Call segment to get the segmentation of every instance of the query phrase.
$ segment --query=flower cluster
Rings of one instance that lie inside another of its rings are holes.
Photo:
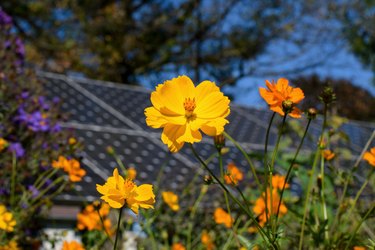
[[[231,228],[233,223],[233,219],[230,214],[225,211],[224,209],[220,208],[216,208],[214,212],[214,219],[217,224],[224,224],[227,228]]]
[[[16,222],[14,218],[12,213],[7,211],[6,207],[4,205],[0,204],[0,229],[5,231],[7,232],[11,232],[13,231],[15,226],[16,226]]]
[[[179,196],[172,192],[162,192],[162,197],[165,203],[174,211],[178,211],[180,208],[178,202],[178,197]]]
[[[81,169],[80,164],[76,159],[68,159],[63,156],[59,156],[58,160],[52,162],[52,166],[55,168],[60,168],[62,169],[69,174],[69,177],[70,181],[75,182],[81,181],[82,177],[85,176],[86,172],[84,169]]]
[[[82,212],[80,212],[77,216],[77,228],[80,230],[86,230],[90,231],[95,230],[100,230],[98,231],[104,230],[108,233],[112,232],[111,231],[111,222],[109,218],[107,218],[108,215],[110,211],[110,208],[108,204],[101,204],[95,203],[93,204],[87,205]]]
[[[243,180],[244,177],[242,171],[232,162],[228,164],[227,169],[227,173],[225,176],[225,182],[228,184],[232,184],[237,185],[239,181]]]

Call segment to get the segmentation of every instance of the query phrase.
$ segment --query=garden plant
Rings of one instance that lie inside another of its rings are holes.
[[[157,86],[150,96],[151,106],[144,110],[147,126],[161,130],[161,140],[172,154],[178,154],[183,147],[188,147],[202,170],[192,174],[191,182],[179,190],[165,189],[162,183],[167,181],[163,175],[163,169],[168,161],[155,167],[160,168],[160,174],[154,177],[154,183],[138,183],[136,169],[127,167],[110,146],[107,151],[117,162],[116,168],[104,183],[96,183],[98,201],[87,203],[77,215],[76,231],[81,237],[81,242],[67,241],[63,243],[62,249],[129,249],[130,240],[135,240],[138,249],[209,249],[375,249],[374,217],[375,213],[374,192],[375,149],[373,141],[375,130],[369,138],[360,155],[354,156],[342,147],[344,140],[340,131],[341,120],[329,113],[337,97],[329,85],[321,91],[320,97],[323,112],[318,114],[317,109],[299,110],[298,105],[308,93],[294,87],[284,78],[266,82],[258,91],[272,113],[264,140],[264,150],[256,153],[246,150],[225,130],[230,121],[230,100],[214,82],[207,80],[196,84],[187,76],[178,76]],[[33,72],[24,66],[24,48],[22,42],[11,32],[12,20],[6,13],[0,11],[0,195],[0,249],[38,249],[43,241],[54,241],[43,236],[39,222],[53,205],[54,199],[61,193],[74,190],[74,183],[81,181],[87,172],[81,167],[79,155],[82,145],[75,138],[73,132],[62,128],[59,124],[65,119],[58,109],[61,100],[47,101]],[[231,159],[232,163],[224,165],[222,159],[228,155],[228,145],[238,149],[246,160],[248,167],[245,171],[236,165],[237,159]],[[203,137],[210,138],[214,154],[203,158],[196,146],[201,142]],[[314,121],[320,125],[319,134],[310,134],[310,126]],[[275,143],[271,145],[270,134],[271,128],[278,131]],[[297,147],[289,147],[292,139]],[[140,228],[137,233],[131,234],[136,227]],[[293,186],[298,188],[298,192],[291,191]]]

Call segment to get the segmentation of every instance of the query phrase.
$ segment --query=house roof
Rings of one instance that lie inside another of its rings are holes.
[[[163,165],[163,181],[161,185],[164,189],[178,190],[192,180],[196,173],[201,174],[203,173],[198,162],[192,155],[188,147],[184,147],[181,151],[175,154],[169,153],[166,146],[160,140],[161,131],[149,128],[145,123],[144,108],[151,106],[150,97],[151,91],[139,86],[133,86],[44,72],[39,72],[38,76],[44,87],[48,98],[59,97],[62,101],[61,107],[62,111],[69,114],[69,119],[62,123],[62,127],[75,129],[78,139],[85,144],[82,162],[87,173],[82,182],[76,184],[76,191],[58,196],[57,201],[77,203],[84,201],[91,201],[99,197],[95,187],[97,183],[102,184],[117,166],[116,161],[106,151],[107,146],[112,146],[126,166],[136,168],[138,173],[137,179],[140,183],[155,182]],[[230,123],[226,126],[226,131],[239,142],[247,152],[262,152],[268,123],[272,115],[270,111],[231,104],[231,113],[228,119]],[[359,155],[370,135],[375,128],[375,124],[360,122],[350,121],[341,127],[350,136],[351,142],[346,145],[355,155]],[[245,158],[231,143],[227,143],[230,150],[224,157],[224,165],[233,162],[248,173],[248,165]],[[216,152],[212,140],[205,136],[201,143],[196,143],[196,148],[204,159]],[[319,134],[322,121],[318,118],[312,123],[310,132],[316,138]],[[277,127],[273,126],[271,130],[269,145],[274,145],[277,137]],[[308,150],[317,144],[306,142],[303,149]],[[291,148],[296,147],[300,140],[292,140]],[[254,161],[255,167],[261,168],[261,162]],[[215,164],[209,165],[216,171]],[[217,163],[217,159],[213,158],[212,163]],[[277,118],[276,122],[280,122],[281,118]],[[305,124],[307,119],[300,121]]]

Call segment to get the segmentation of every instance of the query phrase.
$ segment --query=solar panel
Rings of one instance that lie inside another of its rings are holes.
[[[160,141],[161,130],[157,131],[148,127],[145,122],[144,109],[150,105],[150,91],[138,86],[130,86],[81,78],[76,78],[50,73],[40,72],[39,77],[43,83],[47,96],[51,99],[57,96],[62,100],[62,111],[69,114],[68,120],[61,124],[65,127],[75,129],[77,137],[86,145],[83,154],[83,166],[88,171],[82,182],[77,185],[76,191],[63,194],[57,197],[57,201],[66,202],[75,202],[90,201],[99,197],[95,187],[95,183],[103,183],[107,176],[111,175],[114,168],[118,166],[114,158],[105,152],[108,146],[112,146],[127,167],[133,167],[138,171],[137,181],[144,183],[155,182],[162,168],[163,181],[160,187],[178,191],[191,181],[196,172],[202,182],[202,172],[197,160],[186,145],[177,155],[169,153],[166,146]],[[240,143],[248,153],[261,154],[263,150],[266,131],[272,112],[265,110],[232,105],[228,125],[225,130]],[[374,128],[374,124],[351,122],[343,126],[344,131],[348,133],[353,140],[349,146],[353,153],[359,154]],[[222,157],[224,165],[233,162],[246,173],[251,172],[245,158],[232,144],[228,142],[229,152]],[[217,152],[211,138],[204,137],[203,141],[193,145],[205,160]],[[313,122],[309,131],[312,137],[306,139],[305,149],[314,149],[321,127],[322,120],[318,118]],[[277,135],[277,126],[272,126],[269,142],[271,150],[276,141]],[[209,166],[215,173],[219,174],[217,157],[213,159]],[[293,136],[292,141],[292,147],[297,147],[299,142],[298,136]],[[254,165],[258,168],[262,167],[261,159],[253,161]],[[280,124],[282,118],[277,115],[273,124]],[[306,124],[306,119],[301,119],[303,128]]]

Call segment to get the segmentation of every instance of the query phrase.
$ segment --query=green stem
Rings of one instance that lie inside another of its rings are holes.
[[[122,213],[123,209],[121,206],[119,213],[118,224],[117,222],[116,236],[113,250],[116,250],[117,248],[117,244],[119,236],[120,228]]]
[[[303,245],[303,241],[304,235],[305,226],[309,204],[311,189],[312,188],[315,171],[315,170],[320,153],[320,149],[318,148],[314,158],[313,165],[311,171],[308,185],[304,207],[304,213],[301,228],[300,238],[299,243],[299,248],[297,249],[301,250]]]
[[[360,189],[357,193],[356,195],[353,203],[347,214],[348,218],[352,218],[350,217],[355,207],[358,200],[359,200],[360,196],[367,185],[368,184],[371,177],[374,172],[374,168],[371,168],[370,173],[369,172],[367,179],[366,177],[366,181],[363,184]]]
[[[353,174],[357,169],[359,165],[359,164],[363,158],[363,156],[370,146],[375,137],[375,130],[374,130],[358,158],[357,159],[347,178],[346,178],[342,194],[340,198],[339,205],[333,221],[332,224],[330,232],[330,234],[332,234],[334,229],[335,229],[336,223],[337,223],[341,212],[342,212],[343,204],[346,194],[348,186]]]
[[[225,180],[225,176],[223,164],[222,153],[221,155],[221,150],[218,150],[218,153],[219,165],[222,181],[224,184]],[[224,196],[227,209],[228,213],[232,219],[230,206],[227,193],[224,190]],[[233,226],[233,221],[232,224],[232,232],[234,235],[237,241],[237,242],[239,246],[238,238],[237,240],[235,229]],[[234,182],[233,184],[235,185]]]
[[[321,187],[319,191],[320,191],[320,196],[322,204],[322,210],[323,216],[325,223],[325,227],[324,229],[325,233],[325,237],[327,241],[329,239],[328,228],[328,222],[327,224],[328,218],[326,204],[325,200],[325,196],[324,191],[325,193],[324,175],[325,174],[324,167],[324,157],[321,157],[321,168],[320,172],[321,178]]]
[[[17,161],[15,152],[13,152],[12,157],[12,166],[11,183],[11,207],[14,207],[15,199],[15,194],[16,176],[16,169]]]
[[[279,210],[282,202],[282,200],[286,185],[288,182],[290,177],[291,171],[293,168],[293,166],[298,156],[299,152],[301,149],[308,130],[311,123],[311,119],[308,119],[308,122],[304,132],[303,136],[295,154],[291,162],[286,175],[280,195],[280,197],[277,209],[276,218],[276,222],[277,222],[279,214]]]
[[[257,175],[255,167],[247,153],[245,151],[237,141],[232,138],[229,134],[224,131],[223,133],[235,146],[243,155],[247,161],[250,167],[253,174],[255,180],[258,186],[259,190],[262,188],[260,187],[262,187]]]
[[[110,235],[105,226],[103,218],[101,214],[100,213],[99,209],[96,209],[97,212],[99,216],[103,229],[104,230],[107,237],[110,241],[113,245],[114,243]]]
[[[269,182],[268,176],[270,171],[271,171],[268,165],[268,144],[270,131],[272,123],[276,113],[274,112],[271,117],[266,133],[266,136],[264,150],[264,166],[265,170],[264,175],[265,180],[264,185],[265,200],[266,202],[268,198],[267,195],[267,188],[269,184],[268,182]],[[268,205],[265,201],[266,225],[268,225]]]
[[[50,171],[46,177],[40,180],[40,183],[37,183],[37,181],[34,185],[37,190],[40,190],[43,185],[47,182],[47,180],[51,179],[53,175],[57,172],[58,172],[59,169],[57,168],[53,168],[52,171]]]
[[[207,187],[205,186],[203,187],[202,187],[199,195],[193,206],[189,217],[189,221],[187,239],[187,249],[191,250],[191,235],[193,227],[193,219],[197,210],[198,207],[200,203],[207,191]]]
[[[286,121],[287,113],[285,113],[285,115],[283,117],[282,124],[278,132],[277,142],[273,151],[269,173],[269,181],[268,179],[269,184],[270,194],[270,198],[271,204],[273,203],[273,191],[272,180],[274,168],[275,161],[277,156],[278,150],[282,135],[283,131]],[[270,214],[272,233],[275,241],[276,239],[275,235],[276,227],[276,218],[274,222],[273,219],[273,215],[274,215],[276,211],[273,211],[273,206],[272,204],[270,208]],[[265,202],[267,205],[267,197],[266,198]],[[267,196],[267,191],[266,192],[265,191],[266,195]]]
[[[352,241],[356,234],[360,228],[362,224],[372,212],[375,208],[375,204],[374,204],[371,209],[368,210],[368,211],[358,224],[355,229],[350,238],[347,245],[346,246],[345,250],[347,250],[351,244]]]
[[[262,238],[265,239],[264,237],[266,237],[268,241],[274,248],[275,249],[277,249],[277,246],[273,243],[271,238],[270,237],[263,229],[259,224],[250,211],[245,208],[239,201],[237,198],[232,195],[232,194],[212,171],[205,163],[200,157],[197,153],[192,144],[189,144],[192,151],[195,156],[198,160],[209,173],[216,181],[221,187],[224,191],[228,193],[229,197],[239,206],[241,210],[245,212],[251,219],[255,224],[258,229],[261,233]]]
[[[306,221],[309,204],[311,190],[315,173],[315,169],[320,155],[321,155],[321,148],[320,148],[324,138],[324,132],[326,127],[327,111],[327,104],[325,104],[324,107],[323,119],[321,135],[320,136],[317,150],[316,151],[315,155],[311,172],[311,177],[310,175],[306,197],[304,207],[304,212],[302,224],[301,229],[299,244],[299,248],[297,249],[301,250],[302,249],[304,234],[305,225]]]

